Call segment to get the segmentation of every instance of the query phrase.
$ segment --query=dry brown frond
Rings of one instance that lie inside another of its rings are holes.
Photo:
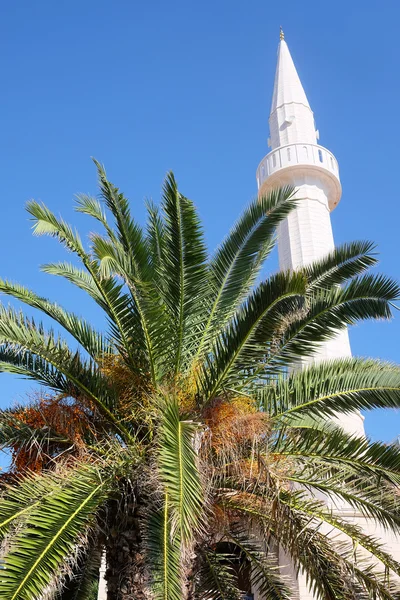
[[[84,439],[89,432],[94,433],[93,421],[94,417],[93,413],[88,407],[88,403],[59,394],[35,394],[30,404],[17,408],[9,413],[11,426],[18,429],[18,421],[27,425],[35,430],[48,430],[51,438],[51,431],[61,437],[59,442],[49,440],[44,447],[33,442],[24,444],[17,442],[11,445],[12,463],[12,470],[14,474],[25,474],[28,470],[32,472],[39,472],[45,467],[49,460],[53,450],[60,445],[63,438],[71,447],[68,452],[78,456],[83,456],[86,445]]]
[[[236,451],[244,445],[251,445],[253,441],[268,432],[268,419],[266,414],[258,412],[253,401],[247,397],[235,397],[230,400],[218,399],[209,407],[206,410],[204,416],[206,424],[211,429],[211,447],[218,453],[232,450]]]

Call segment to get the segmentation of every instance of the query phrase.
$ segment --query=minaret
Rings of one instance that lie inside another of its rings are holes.
[[[279,265],[282,270],[296,269],[319,259],[331,251],[334,247],[330,213],[340,201],[341,193],[338,164],[333,154],[318,143],[319,134],[315,127],[314,117],[281,29],[272,103],[269,121],[271,152],[264,157],[257,170],[258,195],[264,195],[271,189],[285,185],[295,186],[295,196],[299,201],[298,206],[279,227],[278,234]],[[318,355],[312,360],[320,360],[351,356],[351,351],[347,329],[319,347]],[[364,435],[363,417],[358,412],[350,415],[340,415],[339,419],[342,426],[349,433]]]

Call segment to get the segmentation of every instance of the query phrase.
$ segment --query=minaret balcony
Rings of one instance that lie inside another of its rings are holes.
[[[297,175],[314,174],[318,179],[325,180],[331,190],[328,196],[331,211],[335,207],[340,199],[341,193],[338,164],[336,159],[330,151],[320,145],[301,143],[282,146],[272,151],[263,158],[258,167],[256,176],[259,193],[266,193],[269,189],[283,185],[296,185]]]
[[[266,178],[270,176],[280,169],[296,165],[305,164],[314,165],[318,167],[326,169],[339,178],[339,172],[337,160],[331,152],[325,148],[319,145],[307,144],[292,144],[280,147],[266,155],[259,165],[257,172],[257,177],[258,187],[260,187]]]

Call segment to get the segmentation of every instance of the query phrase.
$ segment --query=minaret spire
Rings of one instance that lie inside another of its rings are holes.
[[[317,138],[312,111],[283,34],[281,30],[276,71],[269,123],[271,135],[271,145],[272,149],[291,143],[302,142],[316,144]]]

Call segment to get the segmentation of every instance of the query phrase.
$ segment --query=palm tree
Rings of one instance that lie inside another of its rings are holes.
[[[277,567],[277,552],[285,552],[297,569],[302,569],[318,599],[394,598],[396,591],[390,572],[400,575],[400,566],[376,539],[329,509],[324,497],[343,502],[388,528],[397,529],[400,523],[397,488],[400,480],[400,449],[347,435],[329,420],[332,415],[377,407],[400,407],[400,368],[395,365],[368,359],[344,359],[310,366],[304,370],[290,368],[343,328],[365,319],[388,319],[400,289],[390,278],[365,272],[377,262],[372,245],[363,241],[342,246],[321,261],[300,271],[261,276],[261,269],[274,246],[275,229],[296,205],[290,189],[280,189],[250,204],[213,255],[209,258],[194,204],[180,193],[172,173],[166,179],[160,208],[149,203],[147,228],[143,229],[132,219],[128,202],[97,163],[102,200],[79,195],[76,209],[96,220],[104,232],[92,234],[88,251],[76,231],[39,202],[28,203],[35,234],[55,236],[81,263],[45,264],[44,272],[63,277],[88,294],[104,312],[109,326],[103,334],[77,315],[15,283],[0,280],[0,291],[43,313],[72,340],[11,308],[0,307],[0,369],[39,382],[39,393],[26,403],[0,412],[0,441],[11,453],[11,467],[2,480],[0,503],[0,531],[3,542],[0,597],[15,600],[46,598],[88,600],[94,589],[103,550],[106,554],[108,599],[203,600],[239,598],[253,587],[267,600],[290,599],[290,586]],[[341,533],[340,538],[325,535],[325,527]]]

